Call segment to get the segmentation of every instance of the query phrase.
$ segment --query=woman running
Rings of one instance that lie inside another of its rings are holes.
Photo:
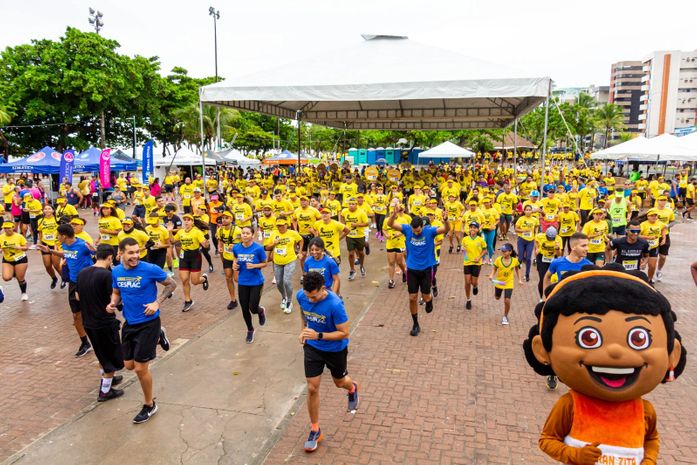
[[[543,294],[543,284],[545,276],[553,259],[563,254],[563,242],[554,226],[549,226],[545,232],[541,232],[536,235],[535,242],[535,250],[534,254],[536,258],[536,265],[539,277],[538,290],[541,302]]]
[[[405,250],[406,247],[405,238],[401,231],[388,227],[386,218],[383,225],[383,230],[387,239],[386,243],[386,247],[388,266],[387,270],[389,279],[388,286],[391,289],[395,287],[394,277],[395,277],[396,268],[399,267],[402,274],[402,282],[406,283],[406,275]],[[395,220],[395,224],[411,224],[411,217],[402,211]],[[400,204],[400,199],[396,198],[391,203],[391,210]]]
[[[195,227],[193,215],[187,213],[182,216],[183,226],[176,234],[172,234],[173,227],[172,223],[168,224],[168,230],[170,234],[170,241],[179,243],[181,250],[179,257],[179,275],[183,285],[184,299],[185,299],[182,312],[188,312],[193,308],[194,302],[191,297],[191,285],[202,285],[204,291],[208,289],[208,275],[201,272],[202,261],[201,246],[208,247],[208,241],[205,237],[202,231]]]
[[[320,237],[313,237],[309,243],[309,256],[304,263],[303,268],[303,273],[314,272],[318,272],[324,277],[325,283],[325,287],[340,296],[340,284],[339,267],[334,259],[326,253],[324,242]]]
[[[509,325],[508,316],[511,304],[511,299],[514,287],[514,274],[518,279],[519,283],[523,285],[523,281],[520,275],[520,263],[510,243],[504,243],[499,250],[503,253],[494,262],[492,270],[489,278],[495,287],[495,299],[499,301],[503,293],[504,299],[504,314],[501,321],[502,325]]]
[[[114,249],[113,262],[114,266],[119,265],[118,256],[118,234],[123,228],[121,222],[117,216],[114,207],[107,203],[100,205],[100,217],[98,221],[98,227],[99,235],[98,244],[106,244],[112,246]]]
[[[21,301],[28,301],[27,288],[27,284],[25,280],[25,276],[28,264],[26,252],[28,248],[26,238],[22,235],[15,232],[15,223],[6,220],[2,225],[2,233],[0,233],[0,247],[3,253],[2,276],[4,281],[8,282],[15,278],[19,285],[21,292]]]
[[[294,296],[292,286],[292,279],[296,267],[297,253],[303,241],[302,237],[296,231],[288,229],[288,221],[284,218],[279,218],[276,223],[277,229],[272,234],[268,244],[265,248],[268,251],[273,251],[274,272],[277,288],[282,297],[281,308],[286,314],[291,314],[293,305],[292,300]]]
[[[515,224],[515,231],[518,236],[518,255],[525,263],[525,280],[529,281],[532,258],[534,247],[534,240],[539,228],[539,220],[533,213],[533,207],[527,204],[524,208],[524,215],[519,218]]]
[[[147,261],[164,269],[166,263],[167,253],[168,250],[171,246],[169,234],[168,230],[162,225],[161,218],[156,212],[152,212],[146,220],[147,225],[145,230],[153,244],[148,251]]]
[[[468,224],[469,234],[462,239],[460,248],[463,252],[463,260],[464,280],[466,300],[465,308],[469,310],[472,308],[471,298],[471,294],[478,295],[478,279],[480,274],[483,258],[487,253],[487,245],[486,241],[479,233],[480,226],[475,220]]]
[[[37,228],[40,244],[47,246],[50,250],[56,250],[56,246],[58,242],[57,235],[58,222],[55,217],[53,208],[49,205],[45,205],[43,209],[43,216],[37,221]],[[50,288],[55,289],[58,279],[56,272],[61,275],[61,257],[57,255],[53,255],[49,252],[41,252],[43,264],[51,280]]]
[[[247,327],[246,343],[251,344],[254,340],[255,331],[252,322],[252,314],[258,315],[259,325],[263,326],[266,321],[265,308],[259,305],[264,282],[264,278],[261,269],[267,266],[266,254],[263,247],[253,241],[254,235],[254,230],[252,226],[243,226],[241,232],[241,242],[234,245],[232,249],[234,257],[233,269],[238,275],[238,292],[243,318]]]
[[[233,268],[234,257],[233,250],[235,244],[241,243],[241,228],[237,227],[233,222],[233,215],[231,211],[226,211],[221,214],[221,223],[216,232],[218,240],[218,250],[222,260],[223,268],[225,274],[226,284],[230,297],[230,301],[227,307],[228,310],[234,310],[238,305],[235,287],[235,274]]]

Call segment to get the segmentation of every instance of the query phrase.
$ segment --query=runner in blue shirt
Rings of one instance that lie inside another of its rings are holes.
[[[340,286],[339,267],[335,260],[327,255],[325,249],[324,242],[321,237],[316,237],[310,240],[308,247],[310,255],[306,260],[303,266],[304,273],[311,272],[317,272],[321,274],[325,281],[324,286],[339,296],[340,296]]]
[[[57,231],[57,238],[60,242],[62,246],[62,250],[54,250],[43,244],[37,244],[37,248],[43,252],[61,257],[65,259],[69,273],[68,301],[73,317],[73,323],[81,342],[75,357],[82,357],[92,350],[85,331],[81,316],[79,302],[76,296],[76,288],[77,278],[81,270],[93,264],[92,258],[93,246],[80,239],[75,237],[74,228],[69,224],[63,224],[58,226]]]
[[[318,423],[319,415],[321,376],[325,367],[329,368],[335,385],[347,391],[348,397],[348,410],[354,414],[359,404],[358,385],[348,376],[347,359],[350,326],[343,302],[338,296],[325,288],[325,278],[318,272],[308,272],[303,275],[303,289],[297,292],[296,297],[301,309],[302,324],[299,339],[304,349],[304,367],[308,390],[308,408],[311,424],[310,432],[304,448],[307,453],[317,449],[319,442],[324,439]]]
[[[433,275],[433,267],[436,263],[434,238],[440,234],[447,234],[450,229],[450,223],[447,219],[447,212],[443,211],[443,225],[438,227],[426,225],[422,217],[415,216],[412,220],[410,225],[395,223],[396,218],[405,208],[401,205],[397,205],[393,210],[387,222],[388,227],[403,233],[406,240],[406,249],[407,281],[409,297],[409,307],[413,322],[413,326],[410,332],[410,336],[417,336],[421,330],[418,320],[418,306],[417,302],[419,290],[425,303],[425,312],[430,313],[433,309],[433,305],[431,293],[431,287]]]
[[[265,307],[259,305],[264,282],[264,278],[261,269],[267,267],[267,256],[263,247],[253,241],[254,231],[251,226],[246,226],[241,229],[241,243],[235,244],[232,250],[234,257],[233,270],[238,271],[238,296],[244,321],[247,327],[246,343],[251,344],[254,340],[255,331],[252,322],[252,314],[257,314],[259,319],[259,325],[262,326],[266,323]]]
[[[143,392],[145,401],[140,412],[132,421],[137,424],[145,422],[157,412],[157,405],[154,401],[152,393],[152,376],[149,370],[149,362],[156,357],[156,347],[158,343],[165,350],[169,350],[169,342],[159,317],[159,306],[166,299],[171,296],[176,287],[175,281],[171,279],[163,269],[153,264],[140,261],[140,248],[138,243],[133,237],[126,237],[118,245],[122,263],[112,270],[112,291],[111,300],[106,311],[115,312],[119,303],[123,303],[123,315],[126,321],[123,327],[121,336],[125,367],[136,372]],[[158,282],[166,287],[158,298],[157,291]]]

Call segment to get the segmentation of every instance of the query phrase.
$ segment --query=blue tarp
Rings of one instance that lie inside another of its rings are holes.
[[[62,154],[47,146],[37,152],[27,157],[10,163],[0,164],[0,173],[6,174],[11,173],[27,173],[50,174],[59,174],[60,162]]]
[[[74,172],[99,172],[99,162],[101,153],[101,149],[91,147],[75,156],[75,162]],[[134,160],[127,161],[120,157],[112,156],[110,161],[111,171],[129,171],[137,169],[137,162]]]

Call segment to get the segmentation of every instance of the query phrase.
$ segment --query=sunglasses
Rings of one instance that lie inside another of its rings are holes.
[[[627,231],[634,234],[638,234],[640,233],[640,229],[628,229]]]

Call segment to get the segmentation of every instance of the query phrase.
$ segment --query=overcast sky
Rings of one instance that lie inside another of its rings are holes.
[[[0,48],[24,43],[36,38],[58,39],[69,25],[88,31],[88,6],[103,11],[105,25],[102,34],[121,43],[121,53],[160,57],[165,72],[180,65],[197,77],[214,74],[213,25],[207,7],[216,6],[221,16],[218,25],[219,75],[229,77],[275,66],[307,54],[314,55],[361,40],[360,33],[408,35],[411,39],[496,63],[504,63],[533,74],[551,76],[559,86],[609,85],[611,63],[622,60],[641,59],[655,50],[697,50],[697,2],[688,0],[645,1],[587,0],[583,2],[552,1],[470,0],[239,0],[234,2],[219,0],[44,0],[20,1],[0,0],[2,10],[0,30]]]

